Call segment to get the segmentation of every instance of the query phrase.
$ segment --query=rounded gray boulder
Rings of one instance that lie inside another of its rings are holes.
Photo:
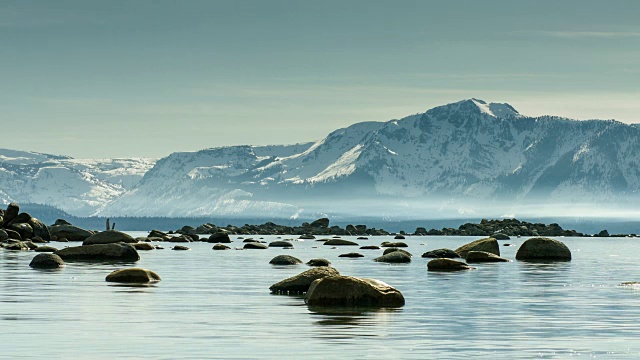
[[[555,239],[537,237],[539,238],[531,238],[527,240],[521,245],[516,254],[516,260],[551,260],[570,261],[572,256],[568,247],[563,243]]]

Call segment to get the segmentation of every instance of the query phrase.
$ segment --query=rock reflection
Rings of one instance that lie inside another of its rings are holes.
[[[322,327],[327,327],[333,331],[328,332],[324,329],[318,337],[332,339],[344,339],[355,338],[365,336],[382,336],[375,331],[375,327],[386,324],[389,322],[394,313],[402,312],[401,308],[356,308],[310,307],[309,312],[314,316],[320,317],[313,323]]]

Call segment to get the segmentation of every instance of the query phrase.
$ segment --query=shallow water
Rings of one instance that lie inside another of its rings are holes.
[[[105,283],[104,278],[110,272],[133,264],[85,263],[74,261],[61,270],[47,271],[31,269],[28,264],[37,253],[0,250],[0,328],[4,334],[0,349],[0,358],[15,359],[67,358],[116,359],[146,359],[359,358],[384,359],[469,357],[474,358],[639,358],[640,351],[640,288],[617,286],[624,281],[640,281],[640,240],[620,238],[560,238],[573,252],[573,261],[537,264],[518,262],[474,265],[476,270],[454,273],[433,273],[426,270],[427,259],[419,257],[423,252],[441,247],[455,248],[478,237],[443,237],[407,237],[408,251],[414,254],[412,263],[391,265],[372,262],[383,250],[358,250],[354,247],[331,248],[312,240],[294,242],[295,249],[271,248],[267,250],[214,251],[209,243],[190,243],[191,251],[172,251],[170,243],[160,243],[165,250],[140,251],[141,259],[134,265],[156,271],[163,279],[154,285],[133,287]],[[393,310],[344,310],[308,309],[301,297],[269,294],[271,284],[308,269],[306,265],[284,267],[267,264],[277,254],[292,254],[305,262],[312,258],[327,257],[342,274],[379,279],[399,289],[406,297],[406,306]],[[501,246],[502,256],[513,259],[517,248],[526,238],[499,242],[516,244],[511,247]],[[392,237],[371,237],[366,241],[344,236],[363,245],[379,244]],[[339,258],[339,253],[359,251],[366,257],[357,259]],[[242,247],[242,240],[235,240],[232,246]],[[276,240],[276,236],[263,236],[266,241]],[[77,245],[52,242],[51,246]]]

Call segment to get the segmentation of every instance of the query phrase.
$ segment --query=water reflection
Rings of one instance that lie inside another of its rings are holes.
[[[309,307],[309,311],[312,316],[320,317],[320,319],[313,321],[315,325],[346,328],[357,327],[377,326],[389,322],[391,315],[401,312],[403,309],[395,308],[378,308],[360,307],[356,308],[350,307]]]

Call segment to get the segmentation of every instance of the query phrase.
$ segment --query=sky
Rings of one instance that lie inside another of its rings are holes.
[[[425,111],[433,107],[469,98],[510,103],[523,114],[535,116],[549,114],[579,119],[614,119],[628,123],[640,122],[640,1],[541,0],[363,1],[238,0],[228,1],[126,1],[4,0],[0,2],[0,120],[3,135],[0,147],[88,158],[129,157],[162,157],[176,151],[194,151],[206,148],[242,144],[286,144],[319,140],[335,129],[363,121],[386,121]]]

